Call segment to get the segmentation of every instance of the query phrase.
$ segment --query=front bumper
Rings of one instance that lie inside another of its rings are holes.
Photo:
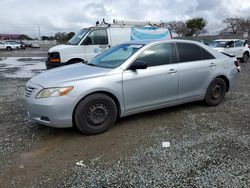
[[[27,95],[27,91],[24,97],[25,102],[25,106],[28,112],[28,115],[30,119],[36,122],[47,126],[60,128],[73,127],[72,117],[73,115],[74,105],[73,107],[74,102],[73,98],[72,98],[68,96],[57,97],[43,98],[37,99],[34,97],[38,94],[37,93],[43,88],[39,86],[34,84],[29,81],[25,87],[29,87],[36,88],[34,92],[32,92],[28,97]]]

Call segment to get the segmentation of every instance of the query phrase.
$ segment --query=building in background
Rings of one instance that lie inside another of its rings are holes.
[[[0,40],[12,40],[10,39],[15,40],[16,40],[20,39],[22,35],[20,34],[0,34]]]

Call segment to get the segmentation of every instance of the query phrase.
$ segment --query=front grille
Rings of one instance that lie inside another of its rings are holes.
[[[33,93],[34,93],[37,88],[32,87],[28,86],[26,86],[25,89],[25,95],[26,97],[30,97],[32,94]]]

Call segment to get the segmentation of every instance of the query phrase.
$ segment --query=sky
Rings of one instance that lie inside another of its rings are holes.
[[[249,17],[250,13],[250,0],[153,0],[155,1],[149,0],[0,0],[0,33],[25,34],[31,35],[31,37],[37,37],[39,34],[39,27],[40,29],[40,34],[49,36],[53,35],[57,32],[75,32],[84,27],[94,26],[97,20],[101,21],[104,17],[107,22],[112,22],[113,19],[134,20],[143,21],[147,20],[152,21],[161,21],[165,22],[174,21],[184,21],[191,18],[198,17],[204,17],[207,21],[207,29],[210,34],[215,34],[224,27],[222,20],[228,17]]]

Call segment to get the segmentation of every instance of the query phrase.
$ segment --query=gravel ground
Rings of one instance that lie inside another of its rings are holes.
[[[202,103],[198,102],[136,115],[121,119],[106,133],[95,136],[85,136],[75,129],[55,129],[32,123],[27,117],[23,102],[23,90],[27,79],[0,78],[0,187],[250,187],[250,107],[250,63],[242,64],[242,71],[239,83],[235,89],[228,93],[222,104],[216,107],[205,107]],[[164,148],[160,145],[165,141],[170,142],[170,147]],[[80,165],[75,164],[80,161]]]

